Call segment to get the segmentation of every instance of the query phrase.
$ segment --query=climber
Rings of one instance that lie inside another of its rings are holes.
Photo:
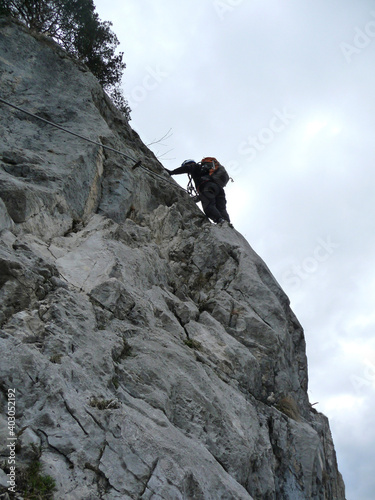
[[[181,166],[173,170],[165,170],[171,175],[176,175],[185,173],[189,175],[193,180],[201,202],[204,213],[214,222],[218,224],[222,224],[226,222],[232,227],[229,216],[226,209],[226,200],[224,188],[230,178],[224,167],[220,165],[215,158],[208,157],[203,159],[199,164],[192,160],[187,160],[183,162]]]

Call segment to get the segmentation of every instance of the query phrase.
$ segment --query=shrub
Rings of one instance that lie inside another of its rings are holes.
[[[301,420],[300,419],[300,414],[297,403],[296,402],[292,397],[288,395],[281,398],[277,404],[275,405],[277,409],[289,417],[297,421]]]
[[[189,338],[189,339],[184,340],[185,345],[186,345],[191,348],[199,350],[201,347],[201,343],[198,341]]]
[[[61,364],[61,362],[62,354],[55,354],[50,357],[50,362],[57,364]]]
[[[107,400],[103,398],[98,398],[94,396],[90,398],[90,406],[94,407],[100,410],[112,409],[116,409],[120,406],[117,400],[118,399],[113,399]]]
[[[25,500],[48,500],[53,498],[53,492],[56,488],[56,484],[54,479],[51,476],[42,474],[42,465],[38,460],[29,465],[26,469],[19,473],[17,484],[18,491],[21,491]]]

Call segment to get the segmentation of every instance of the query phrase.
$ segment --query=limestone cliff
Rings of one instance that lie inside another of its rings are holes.
[[[123,499],[260,499],[345,499],[344,486],[338,469],[328,421],[309,404],[307,395],[308,373],[303,330],[289,306],[289,301],[263,261],[235,229],[213,226],[175,182],[168,182],[133,167],[133,161],[101,146],[80,139],[0,103],[0,313],[1,483],[4,493],[9,485],[9,390],[15,389],[16,481],[25,482],[23,469],[33,462],[41,462],[43,474],[51,476],[56,484],[53,498],[66,500]],[[96,142],[121,151],[170,181],[160,164],[105,95],[94,77],[50,40],[32,34],[18,24],[0,20],[0,68],[1,98]]]

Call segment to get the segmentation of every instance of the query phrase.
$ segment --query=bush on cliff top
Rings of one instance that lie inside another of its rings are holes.
[[[29,28],[52,37],[57,42],[69,53],[77,57],[85,63],[111,97],[118,108],[125,114],[128,119],[130,110],[120,87],[123,71],[127,65],[123,62],[123,53],[116,54],[115,50],[119,43],[117,37],[111,30],[112,23],[100,20],[98,15],[95,11],[93,0],[0,0],[0,15],[5,15],[13,17],[26,24]]]

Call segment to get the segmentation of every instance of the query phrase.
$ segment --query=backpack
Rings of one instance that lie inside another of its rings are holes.
[[[226,186],[230,179],[230,178],[224,166],[221,165],[216,158],[210,157],[206,157],[201,160],[201,165],[202,171],[207,178],[205,180],[210,180],[214,182],[223,188]]]

